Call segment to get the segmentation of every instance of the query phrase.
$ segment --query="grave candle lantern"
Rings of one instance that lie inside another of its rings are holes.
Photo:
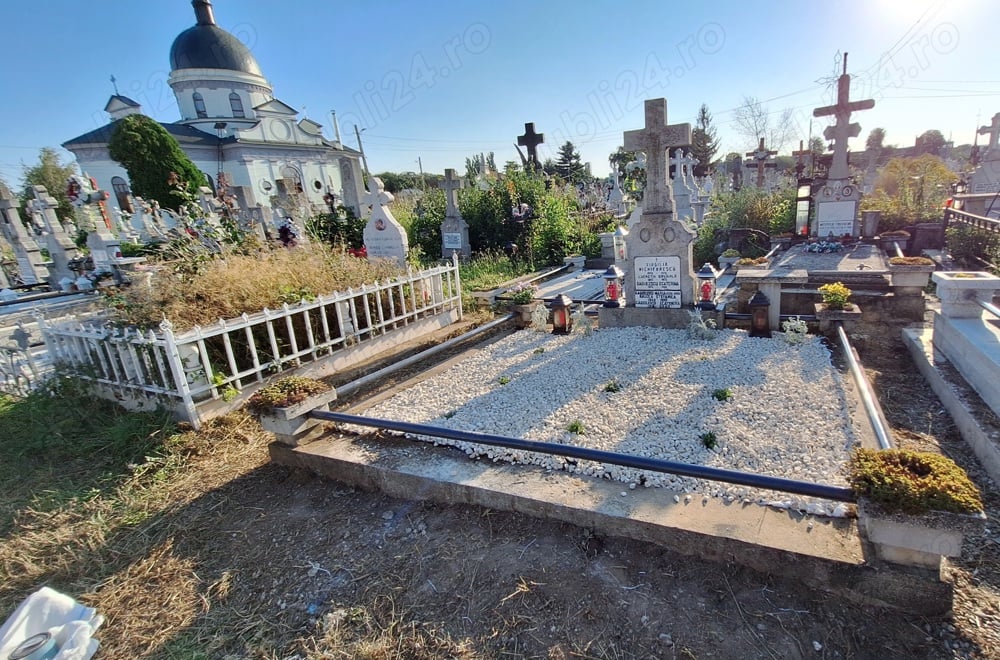
[[[613,234],[613,244],[615,257],[616,261],[625,261],[627,258],[627,252],[625,239],[629,232],[623,227],[619,226]]]
[[[551,305],[553,324],[552,334],[569,334],[572,330],[573,320],[571,314],[572,299],[564,294],[560,294],[554,300]]]
[[[749,301],[748,304],[751,310],[751,326],[749,335],[752,337],[758,337],[771,338],[771,332],[769,318],[769,313],[770,301],[762,291],[758,290]]]
[[[709,263],[705,263],[697,273],[697,277],[699,281],[699,300],[696,306],[704,310],[712,310],[716,309],[715,299],[716,295],[716,290],[717,274],[714,268]]]
[[[617,308],[623,306],[622,302],[624,298],[623,290],[624,276],[624,272],[615,265],[610,265],[603,275],[605,300],[603,306],[609,308]]]

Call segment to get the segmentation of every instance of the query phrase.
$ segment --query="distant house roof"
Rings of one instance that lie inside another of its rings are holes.
[[[215,146],[228,142],[235,142],[234,138],[229,137],[221,139],[217,136],[210,134],[188,125],[179,123],[167,123],[159,122],[162,127],[176,139],[181,146],[196,146],[200,145],[207,146]],[[106,145],[110,140],[118,121],[113,121],[92,131],[67,141],[61,145],[65,148],[87,145]]]

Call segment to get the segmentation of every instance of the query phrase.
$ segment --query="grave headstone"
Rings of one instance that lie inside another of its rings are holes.
[[[691,205],[691,192],[688,188],[683,173],[683,168],[684,158],[682,149],[677,149],[671,161],[674,167],[673,174],[671,181],[672,194],[674,201],[675,211],[677,218],[693,218],[693,211]]]
[[[667,181],[668,163],[668,150],[691,145],[691,127],[689,123],[667,125],[667,104],[665,98],[645,100],[645,128],[624,132],[624,145],[627,150],[645,152],[647,177],[641,217],[626,238],[627,263],[626,280],[627,306],[637,308],[676,309],[694,304],[696,279],[692,267],[692,248],[695,232],[677,218],[671,183]],[[634,322],[623,318],[624,324],[641,324],[645,321],[636,317]]]
[[[857,210],[861,197],[861,192],[851,179],[848,163],[848,139],[860,135],[860,124],[850,122],[851,112],[873,108],[875,104],[874,99],[850,102],[850,76],[846,73],[847,57],[846,52],[843,61],[843,73],[838,79],[837,104],[815,109],[813,113],[814,117],[834,116],[837,123],[824,129],[824,137],[834,142],[832,161],[824,183],[820,186],[816,201],[816,235],[820,237],[850,235],[856,237],[860,234]]]
[[[613,180],[606,201],[608,209],[618,217],[624,217],[627,213],[626,198],[621,186],[620,177],[616,169],[613,176]]]
[[[765,189],[765,168],[776,168],[776,164],[770,159],[777,155],[777,151],[765,148],[765,139],[761,136],[757,149],[745,154],[748,159],[746,163],[748,167],[756,168],[756,188]]]
[[[1000,192],[1000,143],[1000,112],[993,116],[991,124],[980,127],[976,135],[989,135],[989,142],[985,147],[980,149],[976,161],[976,167],[969,181],[969,192],[974,194],[993,193]]]
[[[469,226],[459,213],[457,198],[457,191],[462,185],[461,179],[456,177],[454,169],[445,169],[445,179],[439,183],[439,187],[444,190],[446,199],[446,213],[441,225],[442,243],[442,257],[447,257],[457,252],[461,257],[466,258],[471,257],[471,248],[469,238]]]
[[[23,224],[18,211],[19,201],[0,183],[0,230],[8,242],[14,250],[18,268],[18,276],[23,284],[38,284],[49,279],[50,274],[41,255],[39,246]]]
[[[58,203],[56,199],[49,194],[44,186],[32,186],[32,193],[34,197],[30,202],[31,211],[35,218],[36,223],[45,227],[46,234],[44,238],[51,262],[49,282],[54,286],[61,278],[74,274],[68,263],[81,256],[79,249],[65,230],[56,213]]]
[[[393,200],[393,196],[384,190],[384,183],[378,177],[369,177],[369,191],[364,202],[371,205],[371,214],[363,232],[364,241],[368,257],[390,259],[394,260],[401,265],[405,265],[408,251],[408,239],[405,229],[398,223],[387,205]]]
[[[536,133],[535,128],[533,123],[525,123],[525,133],[517,138],[519,146],[525,146],[527,151],[526,165],[525,169],[539,169],[539,163],[537,153],[537,147],[544,142],[544,134]]]

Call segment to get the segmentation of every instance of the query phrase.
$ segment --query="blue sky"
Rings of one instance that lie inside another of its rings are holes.
[[[922,131],[936,127],[957,143],[971,143],[975,129],[1000,111],[1000,72],[991,70],[998,58],[994,27],[1000,23],[1000,4],[992,0],[846,0],[841,2],[761,1],[497,2],[331,2],[327,0],[214,0],[216,21],[250,46],[277,97],[330,129],[330,110],[337,111],[345,144],[356,146],[353,125],[358,123],[371,170],[417,171],[420,157],[425,171],[463,170],[466,156],[494,150],[498,164],[519,158],[513,146],[527,121],[546,136],[541,156],[553,156],[560,143],[571,139],[597,175],[609,172],[607,156],[622,143],[622,131],[643,127],[643,98],[667,97],[669,122],[694,121],[700,103],[708,103],[726,151],[745,151],[751,146],[732,129],[733,111],[747,95],[760,98],[771,111],[794,110],[798,139],[807,139],[812,109],[831,102],[837,53],[848,51],[853,98],[876,98],[876,108],[853,116],[863,129],[851,146],[859,150],[872,127],[887,129],[887,143],[908,146]],[[141,103],[146,113],[163,122],[179,119],[174,99],[167,84],[169,47],[177,34],[195,23],[188,0],[90,0],[86,3],[39,0],[5,6],[5,51],[0,66],[5,120],[0,128],[0,176],[16,185],[24,164],[34,164],[40,147],[54,146],[105,123],[104,105],[113,90],[108,77],[115,75],[120,92]],[[826,120],[813,120],[812,134],[821,134]]]

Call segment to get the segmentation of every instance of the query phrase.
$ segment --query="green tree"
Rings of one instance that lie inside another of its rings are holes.
[[[872,194],[865,197],[860,208],[864,210],[878,210],[883,212],[880,227],[883,231],[898,229],[913,223],[927,221],[940,221],[943,204],[950,194],[951,184],[959,178],[951,171],[938,156],[924,154],[916,157],[899,157],[891,159],[879,174]]]
[[[207,184],[202,173],[180,148],[176,140],[156,121],[144,115],[134,113],[118,121],[109,144],[109,154],[127,170],[133,193],[148,200],[157,200],[163,207],[176,210],[187,201],[186,195],[193,196],[199,187]]]
[[[616,151],[609,155],[609,162],[615,171],[617,171],[621,176],[625,174],[627,164],[636,160],[636,152],[632,151],[626,151],[623,147],[619,146]]]
[[[484,156],[481,154],[476,154],[465,159],[466,171],[466,176],[467,180],[472,181],[485,171],[498,172],[496,165],[494,152],[490,151]],[[485,170],[484,169],[484,157],[485,159]]]
[[[706,104],[703,103],[700,107],[696,121],[696,126],[692,132],[692,138],[691,151],[694,157],[700,161],[694,168],[694,176],[704,177],[711,168],[712,163],[719,149],[719,142],[717,138],[717,130],[712,124],[712,116]]]
[[[56,213],[60,220],[71,220],[74,216],[74,210],[67,196],[67,181],[70,176],[77,173],[75,165],[71,163],[63,166],[56,150],[49,147],[43,147],[39,153],[39,162],[31,167],[25,166],[22,174],[24,185],[19,199],[23,207],[34,197],[32,187],[38,185],[45,186],[49,194],[53,196],[58,202]]]
[[[917,154],[928,154],[936,156],[944,156],[944,149],[947,142],[940,130],[932,129],[926,131],[916,138],[916,150]]]
[[[884,128],[877,127],[872,129],[866,139],[866,150],[878,150],[883,149],[886,132]]]
[[[559,148],[555,165],[555,173],[562,178],[567,181],[575,183],[587,181],[590,177],[581,161],[581,157],[572,142],[568,141]]]

